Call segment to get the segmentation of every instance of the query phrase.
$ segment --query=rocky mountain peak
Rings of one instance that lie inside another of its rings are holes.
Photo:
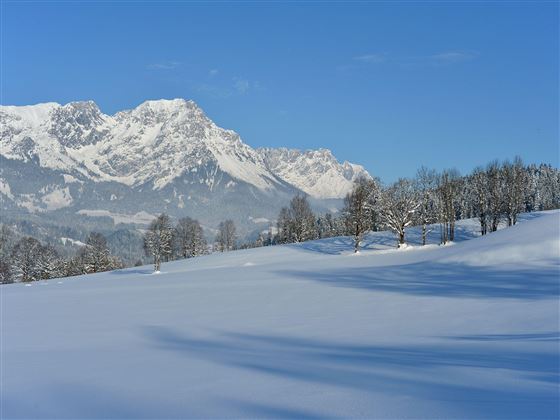
[[[53,108],[50,115],[50,120],[47,128],[47,132],[58,140],[64,147],[75,148],[96,143],[101,140],[108,131],[108,129],[103,127],[106,123],[106,117],[93,101],[80,101],[78,102],[71,102],[65,105]]]
[[[95,182],[111,181],[133,186],[151,183],[157,189],[164,188],[186,173],[192,178],[205,185],[215,185],[220,173],[264,191],[270,191],[287,184],[316,198],[341,198],[351,189],[353,180],[359,176],[369,176],[362,167],[346,163],[340,164],[328,149],[302,151],[294,149],[254,149],[244,143],[236,132],[220,128],[191,100],[179,99],[147,100],[135,108],[117,113],[113,116],[105,115],[93,101],[73,102],[64,105],[54,104],[25,107],[0,107],[0,112],[7,128],[1,132],[4,155],[12,159],[29,160],[29,156],[36,156],[41,165],[73,173],[78,168],[85,168]]]

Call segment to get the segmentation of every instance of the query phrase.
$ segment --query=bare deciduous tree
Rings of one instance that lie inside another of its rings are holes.
[[[41,273],[39,261],[42,249],[40,242],[34,238],[30,237],[24,237],[16,243],[12,251],[11,255],[12,269],[16,278],[20,281],[25,282],[34,281],[40,279]]]
[[[181,258],[189,258],[199,256],[207,253],[207,243],[204,235],[203,230],[198,221],[189,217],[186,217],[179,220],[175,228],[174,238],[176,254]]]
[[[371,229],[373,216],[379,201],[380,195],[379,183],[375,180],[370,180],[363,178],[359,178],[354,184],[352,191],[346,195],[344,202],[343,215],[345,222],[347,233],[353,236],[354,240],[354,253],[359,252],[360,245],[364,234]]]
[[[165,214],[161,214],[160,216],[151,222],[148,230],[144,236],[144,245],[146,254],[152,256],[154,260],[154,271],[158,272],[160,270],[162,259],[172,254],[173,229],[171,225],[170,218]]]
[[[229,219],[224,221],[219,224],[218,231],[216,238],[217,249],[222,252],[229,251],[235,249],[236,241],[236,228],[233,220]]]
[[[383,191],[382,196],[382,216],[385,226],[397,234],[398,242],[398,247],[402,247],[405,243],[405,234],[406,228],[412,224],[420,204],[417,194],[412,182],[406,179],[400,179],[395,183]]]
[[[416,180],[416,187],[419,200],[419,205],[417,213],[417,221],[422,227],[422,245],[425,245],[427,236],[431,230],[428,229],[428,226],[438,221],[438,214],[439,210],[437,207],[438,201],[436,196],[437,186],[437,174],[435,170],[431,170],[421,166],[417,173]]]

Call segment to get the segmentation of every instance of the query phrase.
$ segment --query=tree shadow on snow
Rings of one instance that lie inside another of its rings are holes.
[[[124,269],[120,270],[114,270],[109,272],[109,274],[114,275],[149,275],[154,273],[153,269]]]
[[[338,255],[353,252],[354,246],[354,239],[351,237],[341,237],[329,238],[286,245],[311,252],[332,255]],[[389,249],[396,249],[397,245],[397,238],[394,233],[387,231],[382,231],[378,232],[371,232],[365,235],[360,245],[361,251],[371,251]],[[467,226],[463,226],[457,225],[455,231],[455,237],[454,242],[460,242],[480,237],[480,234]],[[406,234],[406,241],[409,245],[418,246],[422,245],[422,237],[420,227],[415,227],[408,230]],[[436,245],[440,245],[440,236],[439,229],[434,229],[429,232],[427,236],[427,244]]]
[[[542,299],[557,298],[560,294],[559,266],[522,269],[498,269],[491,267],[480,267],[457,263],[440,264],[432,262],[420,262],[406,265],[350,268],[313,272],[309,271],[283,270],[276,273],[280,275],[316,281],[336,287],[356,288],[375,291],[410,294],[410,295],[456,297],[489,298]]]
[[[289,246],[311,252],[333,255],[339,255],[345,253],[352,252],[354,248],[354,241],[351,236],[342,237],[328,238],[295,244],[289,244]],[[397,238],[394,233],[387,231],[381,231],[377,232],[370,232],[364,236],[360,248],[364,251],[371,251],[383,249],[395,249],[397,246]],[[461,223],[464,221],[460,221],[455,226],[454,242],[457,243],[481,237],[476,220],[474,223],[477,227],[473,229],[472,225]],[[407,228],[406,235],[406,241],[409,245],[418,246],[422,245],[422,238],[421,227],[417,226]],[[430,225],[428,228],[427,239],[427,244],[439,245],[441,238],[439,225]],[[522,222],[539,218],[550,215],[547,213],[527,213],[520,215],[519,221]],[[499,229],[506,228],[506,224],[503,220]]]
[[[292,337],[231,333],[223,333],[214,338],[203,339],[186,336],[168,328],[151,326],[144,329],[146,338],[163,351],[177,352],[189,358],[195,357],[213,362],[259,373],[298,381],[352,389],[364,392],[421,399],[438,403],[449,412],[456,412],[459,417],[522,418],[554,417],[559,407],[557,388],[559,377],[558,341],[533,343],[531,352],[526,345],[519,349],[508,346],[496,346],[488,342],[474,343],[459,336],[441,345],[404,345],[394,346],[356,345]],[[284,417],[281,412],[267,412],[264,408],[256,414],[267,417]],[[527,341],[521,334],[517,340]],[[375,402],[372,398],[372,413]]]

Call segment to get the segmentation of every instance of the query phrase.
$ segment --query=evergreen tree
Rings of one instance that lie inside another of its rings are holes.
[[[94,273],[106,271],[113,269],[111,257],[105,236],[97,232],[91,232],[87,238],[83,256],[84,270],[87,273]]]
[[[40,279],[46,280],[47,279],[60,277],[64,276],[64,271],[62,268],[61,258],[55,248],[51,245],[46,245],[41,247],[39,258],[37,262],[39,267],[39,275]]]
[[[14,277],[12,272],[12,268],[8,262],[7,263],[7,259],[0,259],[0,284],[9,284],[14,282]]]

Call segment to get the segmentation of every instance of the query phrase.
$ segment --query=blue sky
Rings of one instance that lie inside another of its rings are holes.
[[[526,162],[545,162],[559,166],[559,113],[558,53],[559,7],[557,2],[441,2],[269,3],[105,2],[2,2],[2,104],[20,105],[49,101],[64,102],[93,99],[106,114],[133,107],[147,99],[182,97],[195,100],[218,125],[236,130],[247,144],[256,147],[330,148],[339,159],[359,163],[386,181],[413,175],[420,165],[437,168],[455,167],[464,173],[495,158],[503,159],[521,155]]]

